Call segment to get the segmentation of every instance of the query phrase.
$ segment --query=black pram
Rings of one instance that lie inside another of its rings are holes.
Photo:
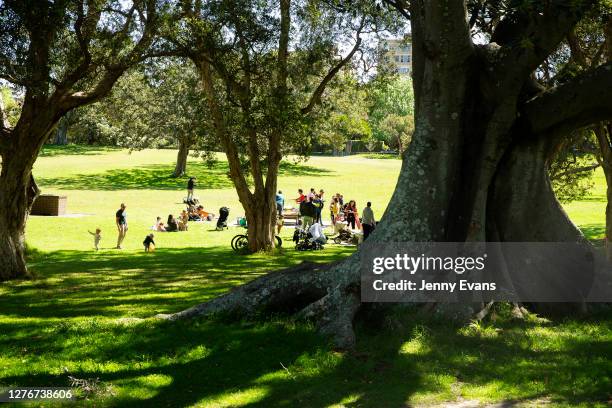
[[[296,244],[295,248],[299,251],[303,251],[320,250],[324,249],[323,245],[319,242],[315,240],[312,240],[312,234],[304,231],[297,227],[294,233],[293,240]]]
[[[216,229],[219,230],[223,230],[224,228],[228,228],[227,225],[227,221],[229,214],[229,208],[225,207],[221,207],[219,210],[219,217],[216,225]]]

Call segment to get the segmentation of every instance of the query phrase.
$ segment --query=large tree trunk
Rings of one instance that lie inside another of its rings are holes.
[[[59,123],[57,127],[53,144],[58,145],[67,145],[68,143],[68,138],[67,134],[68,130],[68,120],[67,118],[63,118]]]
[[[183,139],[179,139],[179,147],[177,155],[177,159],[175,169],[173,173],[173,177],[181,177],[186,174],[187,165],[187,161],[189,153],[189,149],[190,145]]]
[[[28,167],[19,157],[7,155],[3,155],[2,170],[0,174],[0,281],[17,278],[25,278],[29,277],[25,259],[25,229],[26,221],[32,205],[37,196],[39,191]]]
[[[545,56],[533,54],[544,49],[552,51],[578,19],[571,9],[552,10],[543,23],[536,18],[526,26],[520,19],[517,31],[504,31],[515,36],[521,29],[544,30],[533,40],[540,42],[532,49],[501,45],[519,43],[513,38],[496,38],[496,44],[477,46],[471,44],[464,3],[455,1],[412,1],[410,10],[413,40],[413,82],[415,98],[415,130],[412,141],[403,155],[402,167],[394,193],[381,222],[363,246],[393,242],[456,241],[585,242],[582,234],[571,222],[554,196],[548,177],[547,162],[559,140],[557,136],[567,130],[571,118],[583,124],[582,107],[605,96],[581,98],[586,89],[597,90],[595,77],[577,80],[554,93],[542,94],[531,85],[530,73]],[[342,261],[328,266],[303,265],[259,278],[220,297],[175,314],[162,316],[171,319],[218,313],[236,313],[246,317],[264,310],[292,313],[299,317],[312,319],[323,333],[330,334],[339,347],[351,347],[355,340],[351,322],[361,306],[359,297],[360,273],[360,251]],[[463,317],[477,311],[477,305],[468,304],[444,305],[444,311]],[[594,117],[603,111],[594,109]]]
[[[606,181],[606,199],[607,199],[605,215],[605,238],[606,256],[608,260],[612,261],[612,168],[604,169]],[[612,167],[612,162],[608,164]]]
[[[274,197],[263,197],[261,201],[256,201],[252,207],[246,209],[246,215],[248,227],[249,248],[250,252],[267,251],[274,247],[276,210]]]
[[[606,220],[605,227],[605,242],[607,258],[612,261],[612,148],[610,136],[610,132],[612,129],[612,125],[605,123],[599,123],[593,128],[600,148],[600,163],[604,173],[606,182],[606,194],[607,200],[605,216]]]

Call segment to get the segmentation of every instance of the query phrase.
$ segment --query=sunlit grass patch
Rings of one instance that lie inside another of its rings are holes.
[[[168,323],[151,317],[158,313],[171,313],[218,296],[271,270],[287,267],[304,261],[331,262],[350,255],[355,248],[328,245],[324,251],[298,252],[291,247],[292,228],[283,229],[284,250],[273,254],[236,255],[228,246],[232,236],[244,230],[238,228],[217,232],[211,223],[192,223],[188,232],[157,234],[158,252],[145,255],[140,244],[156,217],[180,211],[185,179],[169,178],[175,151],[146,151],[129,153],[125,150],[70,147],[63,152],[59,148],[38,160],[35,171],[45,193],[68,194],[68,212],[86,215],[79,218],[31,217],[28,224],[29,261],[37,279],[0,284],[0,385],[39,386],[69,386],[71,377],[88,381],[98,379],[101,391],[82,398],[77,405],[92,406],[295,407],[353,406],[366,407],[427,405],[461,401],[541,401],[570,406],[605,406],[611,395],[612,316],[606,312],[589,318],[555,319],[529,314],[522,321],[510,318],[511,305],[498,305],[495,318],[469,326],[418,315],[413,309],[400,309],[389,318],[357,326],[358,343],[355,351],[334,351],[328,339],[320,337],[311,323],[287,320],[286,315],[239,322],[217,318]],[[360,202],[373,201],[376,215],[380,217],[394,189],[401,161],[354,156],[341,158],[314,157],[306,163],[284,163],[279,184],[289,203],[298,188],[323,188],[329,194],[339,192]],[[222,157],[212,170],[193,157],[188,164],[201,183],[196,194],[213,212],[223,205],[231,206],[230,220],[243,212],[226,177]],[[596,196],[566,206],[572,218],[590,238],[603,236],[604,205],[600,178],[596,178]],[[114,212],[120,202],[127,202],[130,228],[123,251],[111,249],[115,242]],[[103,229],[103,250],[94,252],[87,230],[99,226]]]

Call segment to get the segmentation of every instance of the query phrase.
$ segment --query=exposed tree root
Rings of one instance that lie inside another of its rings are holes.
[[[173,314],[160,314],[155,317],[170,320],[174,320],[219,314],[235,314],[244,317],[251,317],[260,312],[268,312],[293,313],[297,319],[305,319],[314,321],[320,332],[331,337],[338,348],[347,349],[355,345],[355,335],[353,329],[353,320],[361,305],[358,282],[339,281],[333,277],[343,269],[343,263],[352,263],[350,259],[339,263],[322,265],[305,262],[297,266],[266,275],[238,287],[226,294],[212,300]]]

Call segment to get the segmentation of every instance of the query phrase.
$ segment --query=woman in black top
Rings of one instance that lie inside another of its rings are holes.
[[[349,226],[353,229],[355,229],[356,217],[356,204],[354,200],[351,200],[347,205],[345,210],[345,214],[347,223],[347,226]]]
[[[171,232],[178,231],[178,224],[174,217],[170,214],[168,217],[168,218],[166,226],[166,230],[167,232]]]
[[[190,177],[188,181],[187,186],[188,193],[187,198],[188,200],[192,200],[193,198],[193,194],[195,186],[195,182],[196,178],[194,177]]]
[[[126,205],[122,203],[119,210],[116,213],[116,223],[118,231],[117,249],[121,249],[121,245],[126,235],[128,228],[127,224],[127,220]]]

